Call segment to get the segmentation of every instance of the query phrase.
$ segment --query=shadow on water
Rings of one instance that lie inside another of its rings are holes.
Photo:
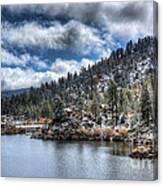
[[[130,145],[124,142],[111,142],[112,150],[112,154],[114,155],[123,156],[127,156],[131,153],[131,149]]]
[[[57,141],[55,144],[55,148],[60,149],[61,149],[66,146],[69,147],[73,147],[75,146],[81,153],[82,151],[82,150],[88,147],[89,149],[90,147],[92,151],[100,151],[102,150],[106,152],[106,153],[110,153],[111,155],[124,156],[128,156],[131,152],[131,147],[128,143],[124,142],[117,142],[99,141]],[[46,142],[44,143],[48,143],[50,142]]]

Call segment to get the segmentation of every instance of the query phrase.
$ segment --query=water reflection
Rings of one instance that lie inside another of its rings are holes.
[[[119,142],[118,143],[112,142],[104,142],[102,141],[96,142],[80,141],[82,142],[70,141],[72,142],[64,141],[46,141],[30,139],[28,136],[17,135],[17,136],[1,136],[2,148],[2,176],[32,177],[41,177],[64,178],[81,178],[104,179],[121,179],[144,180],[152,180],[154,176],[154,160],[140,160],[132,159],[127,156],[130,151],[130,147],[128,144]]]
[[[131,151],[131,150],[128,144],[123,142],[113,142],[111,143],[112,149],[112,153],[113,155],[117,155],[121,156],[122,154],[122,156],[129,155]]]

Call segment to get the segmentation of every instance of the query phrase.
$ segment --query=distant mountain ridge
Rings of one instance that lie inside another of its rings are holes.
[[[23,89],[9,90],[5,90],[1,92],[1,96],[4,97],[11,97],[13,95],[19,95],[20,94],[29,92],[30,88],[21,88]]]

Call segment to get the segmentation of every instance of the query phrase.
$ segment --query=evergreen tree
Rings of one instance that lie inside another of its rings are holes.
[[[60,122],[59,123],[64,121],[65,119],[64,108],[64,104],[60,97],[59,97],[55,99],[55,103],[54,116],[56,122]]]
[[[50,101],[48,101],[44,102],[44,104],[42,105],[41,112],[41,116],[44,117],[52,118],[53,117],[53,113],[52,108],[49,102]]]
[[[142,120],[146,126],[150,126],[151,118],[152,110],[150,97],[148,89],[147,90],[147,85],[145,84],[142,89],[141,100],[141,106]]]
[[[108,98],[108,103],[111,108],[112,118],[112,124],[114,127],[117,126],[118,112],[117,97],[118,99],[117,90],[117,85],[115,81],[111,80],[108,86],[109,87],[108,90],[108,94],[109,100]]]
[[[93,97],[91,107],[91,111],[93,114],[95,118],[96,121],[97,117],[97,116],[99,112],[99,104],[97,98],[97,93],[96,95],[94,91],[93,93]]]

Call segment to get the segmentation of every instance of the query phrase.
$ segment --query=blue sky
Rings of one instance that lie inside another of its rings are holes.
[[[152,35],[152,1],[146,2],[134,2],[130,3],[124,2],[89,3],[77,3],[30,5],[3,5],[1,9],[1,64],[1,82],[2,90],[7,90],[25,88],[32,86],[37,87],[43,82],[55,80],[62,76],[66,76],[68,72],[79,72],[81,67],[84,66],[92,65],[102,57],[109,57],[111,51],[119,47],[124,47],[126,42],[130,40],[136,41],[139,37],[143,37],[147,35]]]

